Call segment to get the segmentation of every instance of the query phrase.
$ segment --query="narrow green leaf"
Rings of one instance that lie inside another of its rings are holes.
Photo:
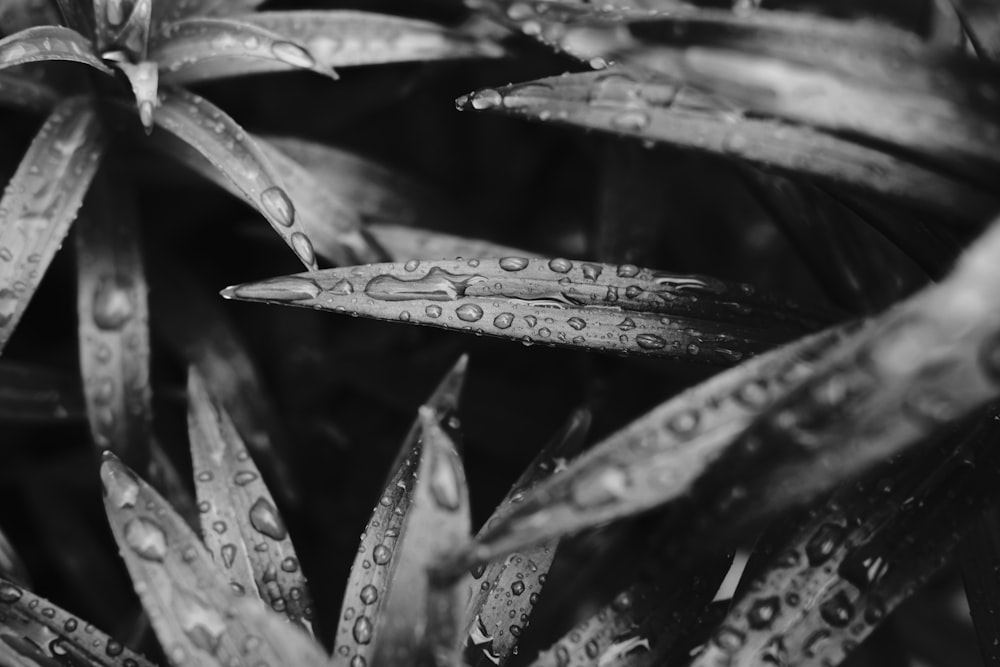
[[[470,589],[464,615],[466,641],[464,654],[465,662],[472,667],[504,664],[515,651],[520,636],[526,627],[553,560],[559,542],[553,541],[491,563],[483,568],[475,568],[465,583]],[[590,429],[591,417],[589,410],[581,409],[573,413],[561,431],[539,452],[485,524],[483,530],[508,513],[528,491],[544,480],[566,468],[567,461],[582,449]],[[511,600],[515,601],[516,609],[506,603]],[[510,612],[513,608],[516,619],[511,620]]]
[[[506,515],[478,536],[476,544],[457,561],[474,565],[538,543],[654,508],[691,488],[698,476],[719,456],[736,433],[745,428],[754,416],[813,371],[818,356],[833,346],[844,332],[832,329],[762,355],[670,399],[591,448],[568,466],[568,470],[539,485]]]
[[[28,63],[57,60],[86,64],[106,74],[113,73],[94,52],[88,39],[72,29],[59,26],[46,25],[28,28],[0,40],[0,70]]]
[[[13,651],[18,657],[14,667],[42,665],[48,667],[69,664],[85,667],[153,667],[152,663],[86,622],[25,589],[22,585],[0,577],[0,609],[3,613],[0,622],[0,640],[3,644],[3,650]]]
[[[277,32],[244,20],[213,18],[189,18],[164,26],[151,53],[151,58],[158,63],[164,82],[174,84],[187,84],[229,77],[265,72],[308,70],[336,79],[336,74],[328,64],[315,58],[301,41],[288,39]]]
[[[0,362],[0,421],[5,423],[28,422],[43,422],[86,419],[86,414],[78,380],[75,374],[71,376],[43,367],[12,362],[5,360]]]
[[[729,364],[817,326],[822,321],[798,309],[756,295],[750,286],[729,284],[712,278],[662,273],[627,265],[615,266],[557,258],[549,260],[512,256],[501,258],[384,264],[320,271],[228,288],[222,294],[227,298],[262,301],[364,315],[368,317],[477,332],[524,342],[635,354],[688,359],[705,363]]]
[[[237,595],[194,533],[156,492],[110,454],[106,453],[101,469],[105,506],[114,535],[143,605],[172,665],[213,667],[219,664],[250,667],[261,663],[312,666],[326,665],[326,657],[305,633],[266,609],[257,601]]]
[[[500,57],[505,52],[499,45],[489,40],[474,37],[427,21],[360,11],[337,10],[333,11],[283,11],[255,13],[238,16],[237,20],[253,23],[305,46],[318,62],[327,67],[343,67],[404,62],[423,62],[437,60],[490,57]]]
[[[458,664],[461,635],[461,603],[458,587],[451,582],[429,581],[429,570],[441,557],[468,541],[471,528],[467,486],[460,456],[452,439],[442,426],[446,416],[429,406],[422,406],[419,412],[421,449],[412,451],[419,461],[414,477],[411,504],[390,557],[394,563],[386,591],[386,600],[375,630],[374,665],[429,664],[441,667]]]
[[[316,269],[315,251],[305,229],[297,218],[295,208],[275,169],[255,141],[226,114],[203,98],[182,89],[172,89],[162,93],[159,108],[156,115],[156,124],[189,145],[206,159],[238,189],[245,201],[263,215],[306,267]]]
[[[359,659],[370,663],[373,658],[382,616],[385,612],[389,588],[393,585],[400,559],[398,555],[415,493],[415,478],[421,464],[421,425],[417,421],[410,430],[392,467],[382,495],[366,527],[346,585],[333,652],[334,664],[360,664]],[[440,383],[426,404],[442,414],[454,413],[457,409],[468,360],[463,356]]]
[[[421,228],[398,225],[374,223],[367,226],[367,230],[379,245],[384,248],[389,257],[399,261],[405,259],[431,260],[448,259],[461,257],[467,259],[511,256],[536,257],[533,253],[483,240],[462,237]]]
[[[151,434],[150,341],[148,318],[147,286],[140,246],[136,213],[128,196],[106,178],[100,178],[92,190],[87,209],[76,228],[78,338],[81,372],[91,435],[98,448],[111,450],[137,467],[144,467],[148,461]]]
[[[231,419],[224,409],[214,403],[196,371],[191,369],[188,379],[188,417],[192,456],[203,539],[217,566],[224,571],[235,588],[257,595],[274,610],[311,633],[311,611],[308,589],[286,527],[272,498]]]
[[[147,57],[150,27],[152,19],[153,0],[94,0],[94,17],[96,25],[96,37],[98,48],[102,54],[124,51],[129,61],[146,61]]]
[[[924,210],[977,223],[998,210],[1000,202],[994,194],[948,175],[884,151],[803,126],[747,116],[694,89],[648,74],[614,68],[607,71],[567,75],[480,91],[460,98],[456,103],[462,109],[501,111],[532,119],[574,125],[707,152],[776,169],[887,196]]]
[[[58,101],[59,95],[53,88],[44,82],[21,75],[9,72],[0,72],[0,106],[27,111],[38,112],[49,111]]]
[[[52,112],[33,141],[0,201],[0,332],[0,352],[4,348],[75,217],[98,166],[104,147],[104,135],[91,99],[83,97],[65,99]]]
[[[286,504],[296,505],[301,499],[282,453],[285,439],[274,406],[274,401],[267,390],[239,332],[227,316],[222,304],[187,272],[173,264],[156,262],[156,255],[150,257],[153,288],[150,293],[153,311],[160,315],[152,320],[154,331],[184,367],[194,366],[209,392],[231,417],[243,440],[260,466],[265,466],[272,482],[271,491],[280,496]]]
[[[325,188],[337,194],[357,210],[365,221],[398,224],[432,224],[457,218],[457,213],[441,194],[401,172],[358,154],[328,145],[293,137],[265,136],[264,140],[309,171]],[[410,257],[405,254],[393,257]]]

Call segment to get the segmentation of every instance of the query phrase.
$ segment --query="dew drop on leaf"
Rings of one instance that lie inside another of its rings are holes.
[[[272,219],[285,227],[289,227],[294,223],[295,215],[294,206],[286,193],[279,187],[275,186],[265,190],[261,195],[261,203]]]
[[[272,503],[267,499],[262,497],[255,501],[249,512],[249,516],[250,522],[254,529],[260,533],[275,540],[281,540],[287,537],[287,530],[283,522]]]
[[[99,328],[105,330],[116,330],[121,328],[133,317],[135,310],[132,294],[132,285],[126,280],[110,276],[105,276],[98,282],[93,297],[93,310],[92,314],[95,325]]]
[[[474,322],[480,320],[483,316],[483,311],[481,307],[476,304],[464,304],[456,309],[456,314],[459,319],[466,322]]]
[[[353,626],[352,630],[352,634],[356,642],[360,644],[369,644],[372,638],[373,629],[371,621],[365,616],[363,615],[358,617]]]
[[[282,41],[274,43],[271,49],[274,56],[279,60],[291,66],[307,69],[315,68],[316,64],[312,56],[303,48],[291,42]]]
[[[167,545],[167,536],[161,527],[151,520],[144,517],[139,517],[128,520],[124,527],[124,538],[126,543],[137,555],[146,560],[153,561],[162,561],[166,555]]]

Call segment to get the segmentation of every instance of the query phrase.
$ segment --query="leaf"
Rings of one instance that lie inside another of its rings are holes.
[[[264,0],[158,0],[154,3],[153,12],[153,25],[163,25],[193,16],[200,16],[211,17],[215,16],[230,17],[246,12],[254,11]]]
[[[21,110],[36,112],[49,111],[56,103],[59,97],[56,91],[45,82],[9,72],[0,72],[0,106]]]
[[[966,594],[984,665],[994,667],[1000,663],[1000,654],[996,650],[1000,639],[1000,629],[997,625],[997,605],[1000,600],[1000,591],[994,569],[1000,562],[1000,535],[997,530],[997,512],[995,507],[978,518],[958,548]]]
[[[272,498],[231,419],[224,409],[215,404],[197,373],[192,368],[188,378],[188,417],[191,446],[203,539],[217,566],[224,569],[234,588],[257,594],[264,603],[311,633],[311,604],[306,583],[286,528]]]
[[[69,28],[48,25],[28,28],[0,40],[0,70],[29,63],[58,60],[86,64],[106,74],[113,73],[93,51],[90,42],[84,36]]]
[[[358,657],[372,664],[383,616],[386,612],[390,586],[395,585],[404,535],[416,492],[414,479],[421,465],[421,438],[423,434],[421,423],[417,421],[411,428],[392,467],[382,495],[366,527],[346,585],[333,652],[335,664],[348,664],[348,659],[359,665]],[[427,402],[428,406],[445,416],[456,411],[466,372],[467,358],[463,356],[442,380]]]
[[[840,184],[892,198],[913,207],[971,222],[980,222],[1000,208],[997,197],[964,181],[878,149],[806,127],[742,114],[689,87],[649,75],[613,68],[607,71],[573,74],[480,91],[457,99],[456,105],[465,110],[494,110],[534,119],[575,125],[710,153],[773,168],[794,175],[814,177],[833,184]]]
[[[159,80],[157,63],[152,61],[146,61],[136,64],[123,61],[115,63],[116,67],[124,73],[129,81],[135,98],[140,120],[147,134],[152,131],[155,110],[158,100],[158,90]]]
[[[44,367],[5,361],[0,361],[0,420],[6,423],[29,422],[43,422],[86,419],[86,415],[78,379]]]
[[[614,266],[556,258],[549,260],[513,256],[501,258],[386,264],[320,271],[228,288],[222,294],[227,298],[262,301],[364,315],[368,317],[468,330],[525,342],[685,359],[724,365],[767,348],[797,332],[818,327],[818,320],[794,307],[787,307],[754,295],[751,287],[732,285],[712,278],[659,273],[629,265]]]
[[[325,11],[277,11],[238,15],[237,20],[255,24],[305,46],[318,62],[327,67],[342,67],[407,62],[424,62],[437,60],[494,57],[502,56],[505,51],[497,44],[487,39],[477,38],[427,21],[367,12],[343,10]]]
[[[245,20],[212,18],[189,18],[164,26],[150,57],[158,63],[165,83],[188,84],[235,76],[265,72],[308,70],[336,79],[336,75],[331,66],[317,60],[301,42],[289,39],[274,31]]]
[[[316,261],[312,243],[297,217],[295,208],[274,168],[254,140],[228,116],[205,99],[182,89],[172,89],[162,94],[156,117],[156,124],[186,143],[204,157],[238,189],[245,201],[263,215],[307,268],[316,269]]]
[[[86,666],[117,667],[153,667],[152,663],[86,622],[34,594],[15,582],[0,578],[0,609],[3,613],[3,619],[0,623],[0,651],[9,651],[28,660],[17,659],[16,665],[44,665],[54,667],[67,664]]]
[[[27,568],[23,560],[13,546],[6,534],[0,529],[0,576],[9,580],[13,583],[23,586],[30,586],[31,579]]]
[[[194,366],[209,392],[231,417],[243,440],[259,464],[269,472],[272,483],[271,490],[289,505],[297,505],[302,499],[293,481],[286,460],[280,453],[284,450],[285,437],[275,410],[273,398],[269,394],[239,332],[228,318],[218,299],[212,297],[192,275],[172,264],[159,262],[155,254],[150,257],[152,281],[151,295],[153,311],[160,315],[152,320],[154,331],[184,367]]]
[[[370,234],[389,256],[397,261],[405,259],[434,260],[456,258],[485,258],[511,256],[536,257],[533,253],[483,240],[462,237],[426,229],[399,225],[372,223],[367,228]]]
[[[218,569],[197,537],[156,492],[110,454],[106,453],[101,469],[105,506],[111,527],[136,589],[171,664],[189,666],[227,664],[249,667],[263,661],[271,664],[324,665],[327,659],[305,633],[265,609],[259,602],[238,596]]]
[[[436,580],[429,570],[445,554],[468,541],[470,530],[470,512],[466,479],[459,454],[449,434],[444,430],[442,422],[446,417],[429,405],[419,409],[420,451],[414,448],[412,456],[419,458],[409,511],[400,528],[399,537],[390,557],[393,561],[383,612],[378,619],[373,664],[431,664],[441,667],[458,664],[461,635],[461,602],[456,582]]]
[[[0,352],[4,348],[75,217],[98,166],[104,147],[104,135],[91,100],[85,97],[73,97],[63,101],[54,109],[32,142],[0,201],[0,331]]]
[[[102,54],[124,51],[128,61],[139,62],[147,60],[150,25],[152,20],[153,0],[94,0],[94,15],[96,26],[96,39],[98,48]]]
[[[746,594],[733,607],[691,667],[706,667],[722,660],[736,664],[768,660],[807,667],[839,663],[893,610],[936,571],[967,526],[996,493],[988,488],[996,481],[994,445],[997,430],[989,424],[956,448],[954,439],[919,456],[918,460],[898,461],[835,494],[769,559],[768,566],[749,586]]]
[[[77,224],[76,233],[78,334],[80,366],[91,436],[100,449],[109,449],[137,466],[145,466],[149,459],[152,419],[150,376],[150,339],[148,319],[147,285],[139,239],[136,212],[129,198],[105,178],[100,178],[93,188],[86,213]]]
[[[472,570],[471,579],[464,582],[470,589],[465,607],[463,626],[466,630],[465,663],[471,666],[504,664],[515,651],[520,636],[526,627],[554,557],[558,542],[554,541]],[[566,460],[581,451],[588,434],[592,418],[589,410],[581,409],[574,412],[558,434],[543,447],[484,525],[484,530],[511,510],[528,490],[566,467]],[[515,621],[511,621],[509,599],[517,605]]]
[[[720,456],[731,439],[761,411],[812,372],[818,357],[845,334],[840,330],[828,330],[752,359],[670,399],[597,444],[571,463],[566,471],[539,485],[505,516],[479,535],[473,547],[456,557],[456,562],[469,567],[538,543],[651,509],[690,489],[699,475]]]
[[[400,172],[361,155],[331,146],[293,137],[265,136],[263,140],[308,170],[322,185],[355,208],[365,221],[397,224],[438,223],[444,220],[457,219],[457,213],[441,194]]]
[[[1000,18],[997,14],[995,6],[987,0],[953,0],[951,3],[958,12],[963,29],[970,40],[977,54],[981,59],[996,62],[1000,61]]]

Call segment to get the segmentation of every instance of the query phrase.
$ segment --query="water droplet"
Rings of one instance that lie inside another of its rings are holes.
[[[269,218],[273,220],[283,227],[289,227],[293,225],[295,217],[295,210],[293,205],[287,194],[279,187],[275,186],[267,189],[261,194],[261,202]]]
[[[294,232],[290,238],[291,247],[299,258],[307,265],[312,265],[315,261],[315,252],[311,241],[303,232]]]
[[[569,326],[578,331],[584,329],[586,326],[586,322],[582,319],[577,317],[573,317],[568,320]]]
[[[349,667],[367,667],[367,661],[363,656],[359,655],[354,655],[351,660]]]
[[[837,627],[844,627],[849,624],[854,615],[854,606],[850,599],[844,591],[839,591],[832,598],[821,604],[820,609],[820,614],[823,619],[832,626]]]
[[[441,316],[442,312],[442,307],[435,304],[431,304],[433,305],[428,305],[425,309],[425,313],[428,317],[435,318],[435,319]]]
[[[503,98],[501,94],[496,89],[485,89],[471,94],[470,101],[473,109],[480,110],[485,110],[498,107],[502,104]]]
[[[496,317],[493,321],[494,326],[500,329],[508,329],[512,324],[514,319],[514,315],[508,312],[504,312],[496,316]]]
[[[469,286],[486,280],[480,275],[470,275],[452,274],[438,267],[432,267],[425,276],[412,280],[404,280],[388,274],[379,275],[371,279],[365,287],[365,292],[370,298],[386,301],[403,301],[417,299],[436,301],[453,301],[464,297]]]
[[[0,585],[0,602],[7,604],[11,604],[20,600],[23,594],[21,589],[7,582],[2,582]]]
[[[614,117],[611,122],[615,128],[626,131],[637,131],[646,128],[650,122],[650,117],[646,112],[638,110],[627,110]]]
[[[587,263],[582,265],[582,271],[585,279],[592,282],[595,282],[601,274],[603,270],[602,266],[595,264]]]
[[[516,580],[511,585],[511,591],[515,596],[519,596],[523,594],[525,590],[525,584],[520,580]]]
[[[761,629],[769,627],[773,622],[780,608],[780,601],[777,595],[757,600],[752,606],[747,615],[747,619],[751,628],[756,629]]]
[[[722,626],[715,634],[712,641],[723,651],[727,653],[733,653],[742,647],[746,639],[744,634],[734,628],[727,626]]]
[[[222,545],[221,554],[224,564],[227,569],[232,567],[237,551],[235,545],[231,544]]]
[[[563,274],[568,273],[573,268],[573,264],[570,260],[562,258],[554,258],[549,261],[548,265],[551,271]]]
[[[483,311],[481,307],[476,304],[464,304],[456,309],[456,314],[459,319],[466,322],[474,322],[480,320],[483,316]]]
[[[184,633],[195,647],[202,651],[214,655],[218,652],[221,641],[226,629],[226,624],[220,614],[206,604],[195,594],[180,590],[173,598],[174,614]]]
[[[505,271],[514,272],[522,270],[528,266],[529,260],[522,257],[504,257],[499,260],[499,267]]]
[[[391,550],[383,544],[375,546],[372,553],[372,557],[375,563],[381,565],[388,563],[391,557]]]
[[[365,585],[360,592],[360,600],[366,605],[374,604],[378,597],[378,592],[374,585]]]
[[[725,137],[723,141],[723,149],[728,152],[738,155],[741,155],[747,148],[749,143],[746,136],[738,132],[732,132]]]
[[[262,497],[255,501],[249,512],[249,516],[250,522],[254,529],[260,533],[275,540],[281,540],[287,537],[287,530],[274,505],[268,500]]]
[[[143,559],[153,561],[162,561],[166,555],[167,543],[167,536],[161,527],[150,519],[143,517],[138,517],[129,520],[124,527],[124,540],[133,551]]]
[[[635,277],[640,272],[637,266],[630,264],[621,264],[617,269],[617,273],[618,277],[627,278]]]
[[[644,349],[651,350],[663,349],[666,345],[666,341],[662,337],[652,334],[638,334],[635,339],[638,346]]]
[[[459,475],[452,457],[443,453],[435,453],[435,457],[431,471],[430,487],[431,493],[438,505],[444,509],[451,511],[459,509],[461,502],[461,493],[459,483]]]
[[[352,634],[356,642],[360,644],[368,644],[372,638],[373,629],[371,621],[364,615],[358,617],[353,626],[352,630]]]
[[[626,288],[625,294],[627,298],[632,299],[636,299],[644,290],[637,285],[631,285]]]
[[[845,528],[834,524],[826,523],[818,529],[806,545],[805,552],[811,566],[817,566],[827,561],[833,553],[845,538]]]
[[[274,43],[271,48],[273,55],[279,60],[291,66],[307,69],[315,68],[316,64],[312,56],[303,48],[291,42],[280,41]]]
[[[118,462],[112,460],[105,463],[101,469],[101,478],[105,496],[117,507],[122,509],[134,507],[136,503],[140,488],[138,481],[133,472]]]
[[[410,259],[404,263],[403,269],[408,272],[415,272],[420,265],[420,261],[417,259]]]
[[[537,323],[537,317],[530,315],[524,317],[525,321],[530,328],[536,327]]]
[[[521,626],[515,625],[511,625],[509,628],[510,633],[515,637],[520,637],[522,630]]]
[[[105,276],[100,279],[93,294],[93,319],[96,326],[104,330],[118,330],[133,317],[135,310],[132,295],[133,291],[131,282],[126,279],[114,276]]]
[[[298,277],[280,277],[257,283],[253,283],[236,287],[233,293],[238,297],[267,300],[282,301],[297,301],[315,299],[322,291],[318,285],[310,279]]]

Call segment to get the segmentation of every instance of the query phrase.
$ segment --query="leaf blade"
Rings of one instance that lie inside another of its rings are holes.
[[[113,73],[92,50],[89,40],[72,29],[59,26],[38,26],[28,28],[0,40],[0,70],[28,63],[56,60],[86,64],[108,75]]]

